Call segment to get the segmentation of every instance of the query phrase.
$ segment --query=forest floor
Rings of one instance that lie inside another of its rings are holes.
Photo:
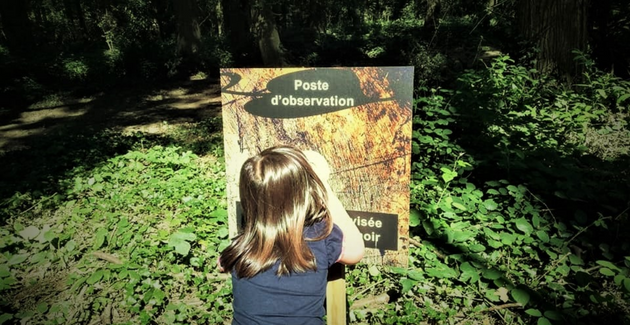
[[[221,111],[220,85],[217,79],[203,79],[163,85],[154,87],[140,86],[136,88],[114,89],[88,96],[68,96],[56,95],[26,107],[0,108],[0,152],[5,152],[28,148],[45,138],[56,134],[88,131],[92,133],[107,129],[117,132],[130,133],[138,131],[151,134],[163,134],[173,127],[189,124],[220,115]]]

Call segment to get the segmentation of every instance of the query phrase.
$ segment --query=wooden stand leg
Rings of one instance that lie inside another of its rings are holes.
[[[341,264],[335,264],[329,270],[328,280],[326,292],[327,325],[346,325],[346,309],[347,301],[346,296],[345,273],[345,267]]]

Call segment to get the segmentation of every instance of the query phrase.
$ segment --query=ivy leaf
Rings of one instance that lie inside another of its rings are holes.
[[[457,176],[457,172],[451,170],[451,169],[444,167],[443,166],[440,170],[443,172],[442,175],[442,179],[447,183],[451,181]]]
[[[475,283],[480,279],[481,275],[480,276],[480,271],[473,266],[468,262],[465,262],[460,265],[461,276],[460,274],[460,280],[465,282],[468,281],[471,283]]]
[[[519,303],[524,306],[528,303],[530,299],[530,295],[526,291],[519,289],[514,289],[510,292],[515,301]]]
[[[532,233],[533,229],[532,225],[524,218],[518,218],[520,219],[516,219],[515,222],[517,229],[524,233],[528,235]]]
[[[403,280],[402,278],[400,282],[402,286],[402,294],[404,294],[411,290],[411,288],[418,282],[410,279],[404,278]]]
[[[411,209],[410,213],[409,222],[409,226],[411,227],[415,227],[421,224],[421,217],[420,212],[416,209]]]

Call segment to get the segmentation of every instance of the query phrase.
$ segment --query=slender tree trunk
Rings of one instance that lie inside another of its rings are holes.
[[[197,54],[201,44],[201,34],[198,15],[196,9],[196,5],[194,0],[173,0],[173,3],[177,20],[178,33],[177,40],[177,46],[178,52],[187,57],[192,58]]]
[[[81,1],[79,0],[74,0],[74,7],[76,11],[76,15],[78,19],[80,28],[81,28],[83,37],[85,39],[89,39],[89,33],[85,19],[85,17],[82,6],[81,5]]]
[[[250,30],[251,22],[251,5],[249,0],[221,0],[224,26],[224,34],[230,45],[230,49],[232,53],[232,57],[236,66],[250,66],[260,61],[254,46],[254,39]]]
[[[285,65],[284,58],[284,54],[281,45],[280,38],[271,7],[268,1],[260,0],[260,1],[254,16],[254,24],[253,28],[255,37],[258,42],[259,48],[264,65],[270,67],[281,67]]]
[[[433,31],[437,28],[440,12],[440,0],[427,0],[427,10],[425,15],[424,28]]]
[[[34,40],[33,41],[31,23],[28,17],[28,15],[30,0],[0,0],[0,15],[2,18],[2,29],[7,42],[7,45],[12,52],[19,54],[28,54],[32,48]]]
[[[521,0],[518,4],[517,10],[519,30],[524,37],[535,44],[540,50],[537,62],[537,69],[543,73],[558,73],[563,76],[566,82],[571,83],[575,77],[581,74],[580,66],[574,60],[573,50],[585,51],[587,44],[587,16],[588,0]]]

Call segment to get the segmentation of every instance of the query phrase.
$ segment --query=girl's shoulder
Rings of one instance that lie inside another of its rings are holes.
[[[321,221],[304,227],[304,234],[305,238],[317,238],[321,237],[326,234],[328,229],[328,225],[326,221]],[[338,226],[333,223],[332,231],[323,239],[329,239],[331,236],[335,237],[339,236],[341,238],[342,234]]]

